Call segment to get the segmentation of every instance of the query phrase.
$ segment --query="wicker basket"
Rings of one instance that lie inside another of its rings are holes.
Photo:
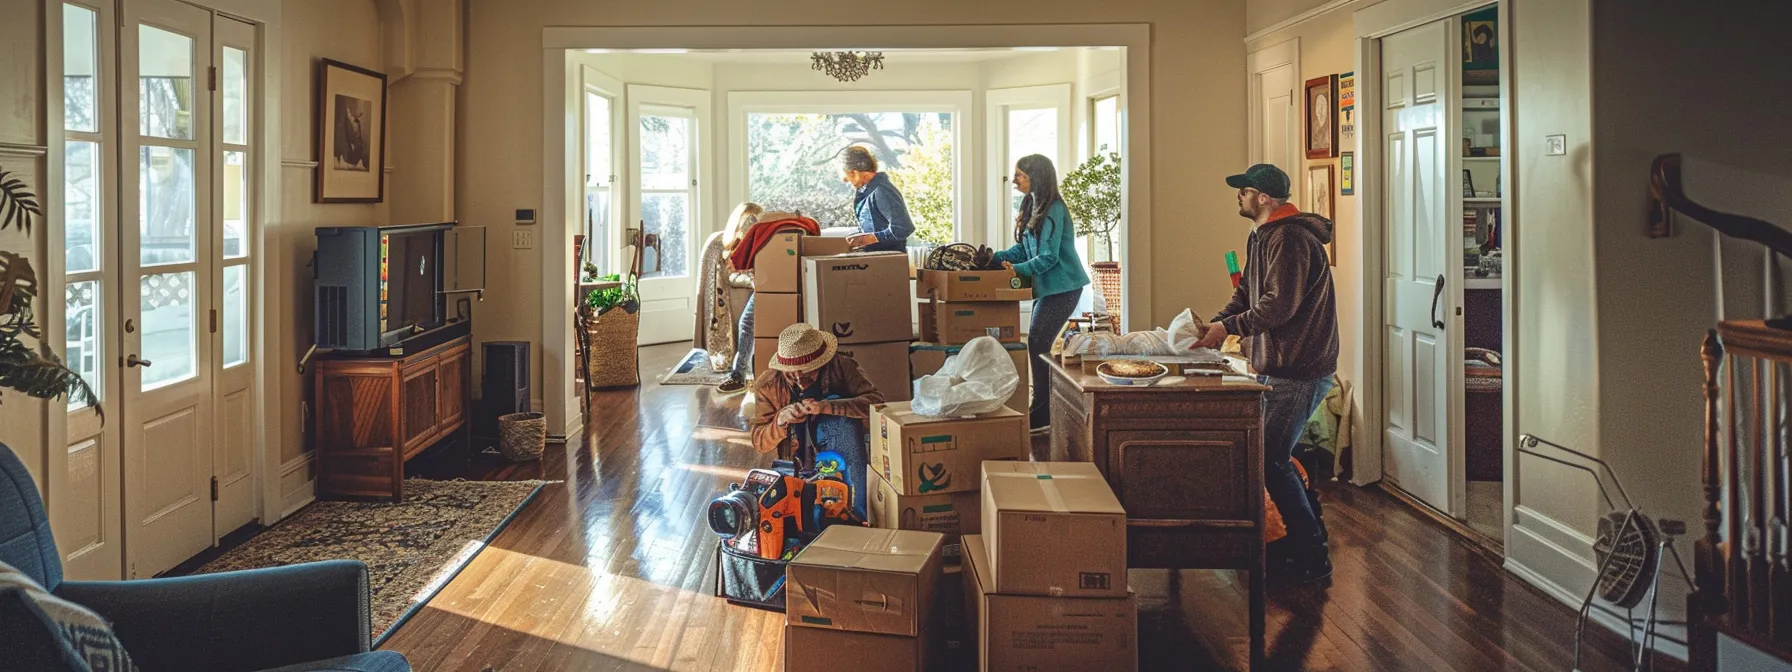
[[[1119,332],[1120,328],[1122,312],[1122,278],[1119,262],[1104,261],[1091,263],[1096,275],[1096,282],[1112,321],[1114,331]]]
[[[594,389],[635,386],[640,384],[637,342],[640,322],[639,312],[633,313],[617,308],[595,317],[586,317],[586,329],[589,343],[585,360],[587,387]]]
[[[503,415],[498,418],[500,439],[498,446],[501,455],[513,461],[526,461],[539,459],[544,449],[546,436],[545,415],[536,411]]]

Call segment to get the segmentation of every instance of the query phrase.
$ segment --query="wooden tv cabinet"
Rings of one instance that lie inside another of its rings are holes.
[[[402,356],[326,357],[317,361],[314,376],[317,495],[321,498],[388,498],[395,502],[403,499],[404,463],[441,440],[468,427],[467,411],[470,407],[471,336],[462,335],[416,353]]]

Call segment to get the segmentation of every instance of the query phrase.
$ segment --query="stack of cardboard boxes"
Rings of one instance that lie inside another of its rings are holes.
[[[839,525],[827,528],[787,565],[785,653],[787,670],[843,670],[919,672],[942,669],[938,635],[942,572],[942,535],[926,532],[887,530]]]
[[[1137,670],[1137,609],[1126,582],[1126,513],[1093,463],[992,461],[982,464],[982,534],[962,537],[967,622],[974,628],[981,670]]]
[[[1006,407],[970,418],[945,418],[925,416],[913,412],[908,402],[896,402],[871,407],[867,503],[869,521],[878,528],[931,531],[946,535],[944,553],[949,565],[960,562],[960,535],[977,533],[981,520],[980,467],[987,460],[1028,460],[1029,448],[1026,417]]]
[[[833,334],[839,342],[838,354],[851,357],[888,401],[906,401],[912,398],[912,387],[909,375],[908,356],[913,333],[908,314],[899,309],[912,303],[908,256],[900,252],[856,253],[804,257],[803,262],[801,303],[803,319],[817,328]]]
[[[947,357],[956,354],[963,345],[980,336],[990,336],[1003,343],[1015,364],[1020,381],[1007,406],[1023,413],[1027,412],[1030,398],[1027,349],[1021,335],[1019,302],[1032,299],[1030,286],[1012,271],[944,271],[922,270],[917,279],[917,293],[923,302],[920,306],[920,340],[911,347],[909,356],[910,376],[915,379],[938,372]]]
[[[804,258],[840,254],[848,250],[844,238],[831,236],[808,236],[796,230],[775,234],[754,256],[754,296],[755,306],[753,374],[757,377],[767,369],[767,364],[775,354],[778,336],[785,327],[804,321],[803,280]]]

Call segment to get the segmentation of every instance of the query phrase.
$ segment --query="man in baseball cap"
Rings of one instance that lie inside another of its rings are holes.
[[[1308,420],[1332,386],[1340,347],[1328,245],[1332,239],[1332,221],[1288,204],[1292,186],[1288,174],[1271,164],[1258,164],[1227,178],[1227,185],[1236,189],[1239,214],[1252,222],[1243,277],[1229,304],[1215,316],[1196,348],[1218,348],[1229,334],[1244,337],[1251,364],[1261,383],[1273,388],[1265,396],[1263,414],[1266,489],[1287,525],[1288,536],[1279,542],[1272,574],[1301,584],[1327,578],[1332,571],[1323,528],[1291,456]]]

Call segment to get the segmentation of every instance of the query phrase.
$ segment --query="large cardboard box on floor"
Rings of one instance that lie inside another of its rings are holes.
[[[754,324],[753,337],[761,339],[776,339],[787,326],[803,322],[802,315],[803,302],[800,294],[756,292],[754,296]]]
[[[935,607],[936,587],[942,573],[942,535],[929,532],[869,528],[837,524],[826,529],[793,558],[787,566],[786,603],[788,625],[915,637],[927,630]]]
[[[946,345],[924,342],[918,342],[911,345],[909,358],[910,376],[914,379],[933,374],[940,370],[947,358],[958,353],[965,346],[959,345]],[[1012,359],[1019,377],[1019,383],[1006,406],[1024,414],[1030,409],[1030,366],[1027,346],[1023,343],[1003,343]]]
[[[1006,407],[970,418],[947,418],[923,416],[913,412],[907,401],[872,406],[871,412],[870,463],[898,493],[909,495],[939,494],[978,490],[982,462],[988,460],[1026,460],[1030,454],[1026,416]]]
[[[957,302],[1024,301],[1033,299],[1030,282],[1010,270],[978,271],[949,271],[923,270],[918,273],[917,295],[940,301]]]
[[[754,284],[756,292],[794,294],[802,291],[801,274],[803,270],[802,258],[800,254],[802,232],[793,230],[773,234],[754,256]]]
[[[965,560],[962,573],[965,584],[966,623],[976,630],[973,639],[979,655],[979,669],[988,672],[1078,671],[1091,670],[1126,672],[1137,670],[1137,616],[1135,599],[1129,594],[1108,598],[1084,598],[1002,594],[993,590],[985,535],[966,535],[963,539]]]
[[[756,379],[763,375],[768,369],[768,365],[777,352],[778,340],[775,336],[771,338],[753,338],[753,374]]]
[[[931,634],[915,637],[833,630],[787,625],[785,629],[785,671],[793,672],[931,672],[940,668],[935,663],[939,658],[937,640]]]
[[[953,303],[934,301],[920,307],[921,341],[952,345],[962,345],[977,337],[988,336],[1004,342],[1021,342],[1019,304],[1014,302],[991,302]]]
[[[886,402],[909,401],[912,397],[912,381],[909,377],[908,364],[909,341],[865,344],[840,344],[836,354],[851,357],[859,366],[868,379],[883,395]]]
[[[803,289],[805,319],[811,324],[836,336],[841,344],[880,343],[911,340],[912,330],[908,317],[900,308],[912,300],[907,255],[899,252],[879,252],[804,258]]]
[[[1124,509],[1093,462],[1026,462],[992,461],[982,464],[982,532],[988,544],[992,592],[1073,597],[1118,597],[1126,595],[1126,518]]]
[[[942,554],[948,565],[959,563],[961,559],[961,535],[978,533],[981,523],[981,494],[976,490],[918,495],[903,494],[880,475],[877,466],[867,466],[867,511],[870,523],[876,528],[928,531],[944,535]]]

